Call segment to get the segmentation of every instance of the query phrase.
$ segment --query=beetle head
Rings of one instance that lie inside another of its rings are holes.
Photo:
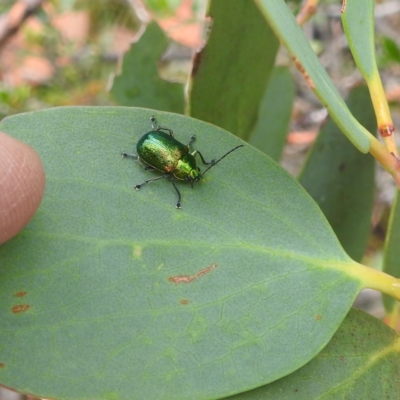
[[[198,182],[202,177],[202,175],[199,168],[197,167],[196,169],[192,169],[187,176],[186,178],[191,184],[192,189],[195,182]]]

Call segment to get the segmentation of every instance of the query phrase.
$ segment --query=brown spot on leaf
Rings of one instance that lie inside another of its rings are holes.
[[[316,318],[318,321],[322,319],[322,317],[319,313],[318,315],[317,313]]]
[[[26,311],[31,307],[27,304],[22,304],[24,305],[17,305],[12,307],[12,312],[15,313],[21,313]]]
[[[192,66],[192,71],[191,75],[193,78],[196,74],[201,63],[202,57],[202,56],[204,49],[200,50],[202,51],[197,52],[194,56]]]
[[[342,0],[341,13],[344,13],[346,9],[347,1],[348,0]]]
[[[292,57],[293,60],[296,66],[301,73],[305,79],[309,87],[313,90],[315,90],[315,86],[312,80],[306,71],[303,66],[300,62],[296,57]]]
[[[379,131],[382,137],[387,137],[392,136],[395,131],[395,128],[393,124],[389,125],[384,125],[379,127]]]
[[[169,281],[177,284],[180,283],[189,283],[206,274],[217,267],[217,264],[213,264],[208,267],[199,271],[197,274],[190,276],[187,275],[181,276],[172,277],[168,278]]]
[[[339,165],[339,171],[344,171],[346,168],[346,164],[347,163],[343,162]]]
[[[5,364],[4,363],[0,363],[0,368],[5,368]]]
[[[181,301],[180,299],[180,303],[183,305],[186,305],[190,302],[186,299],[182,299]]]
[[[25,291],[20,291],[16,293],[13,295],[16,297],[23,297],[28,293]]]

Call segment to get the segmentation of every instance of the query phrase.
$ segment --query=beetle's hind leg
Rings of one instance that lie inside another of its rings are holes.
[[[196,150],[192,153],[190,153],[194,156],[199,155],[204,165],[210,165],[215,164],[215,159],[213,159],[209,162],[205,161],[205,160],[202,154],[197,150]]]
[[[123,152],[121,154],[123,158],[131,158],[139,162],[139,165],[146,170],[151,170],[155,169],[154,167],[147,165],[143,165],[140,161],[141,161],[138,155],[130,154]]]
[[[147,171],[148,170],[154,170],[156,169],[152,166],[142,163],[142,160],[139,158],[138,157],[139,163],[139,164],[143,169]]]
[[[157,121],[155,117],[153,116],[149,119],[151,120],[152,128],[157,131],[164,130],[162,131],[166,131],[171,135],[169,136],[174,137],[173,131],[171,129],[159,126]]]

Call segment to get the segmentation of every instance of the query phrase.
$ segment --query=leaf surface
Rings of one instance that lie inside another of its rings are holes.
[[[224,397],[271,382],[296,370],[318,354],[329,341],[347,313],[362,285],[362,279],[353,272],[359,267],[345,254],[320,210],[298,183],[276,163],[249,145],[234,152],[209,171],[193,190],[183,182],[177,183],[182,193],[182,210],[175,210],[176,194],[169,180],[153,182],[136,192],[134,185],[158,175],[119,155],[121,151],[135,152],[135,143],[150,129],[149,117],[155,115],[162,126],[174,129],[176,138],[185,143],[196,133],[195,148],[201,151],[206,159],[220,157],[241,141],[218,127],[186,117],[144,109],[109,107],[70,107],[23,114],[5,119],[0,125],[1,130],[25,141],[37,150],[44,163],[47,179],[46,193],[38,213],[22,233],[0,248],[0,384],[47,398],[78,399],[203,399]]]
[[[330,342],[311,362],[292,374],[273,383],[236,396],[229,397],[229,400],[259,400],[270,399],[279,400],[295,398],[300,400],[319,399],[362,399],[369,400],[382,399],[395,400],[400,398],[400,385],[398,381],[400,374],[400,338],[398,334],[377,319],[361,311],[352,309]]]

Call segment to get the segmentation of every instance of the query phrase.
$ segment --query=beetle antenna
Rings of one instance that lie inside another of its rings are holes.
[[[213,162],[201,175],[201,176],[205,176],[204,175],[209,169],[213,167],[219,162],[231,153],[241,147],[244,147],[244,145],[239,145],[229,151],[219,159],[218,160]]]

